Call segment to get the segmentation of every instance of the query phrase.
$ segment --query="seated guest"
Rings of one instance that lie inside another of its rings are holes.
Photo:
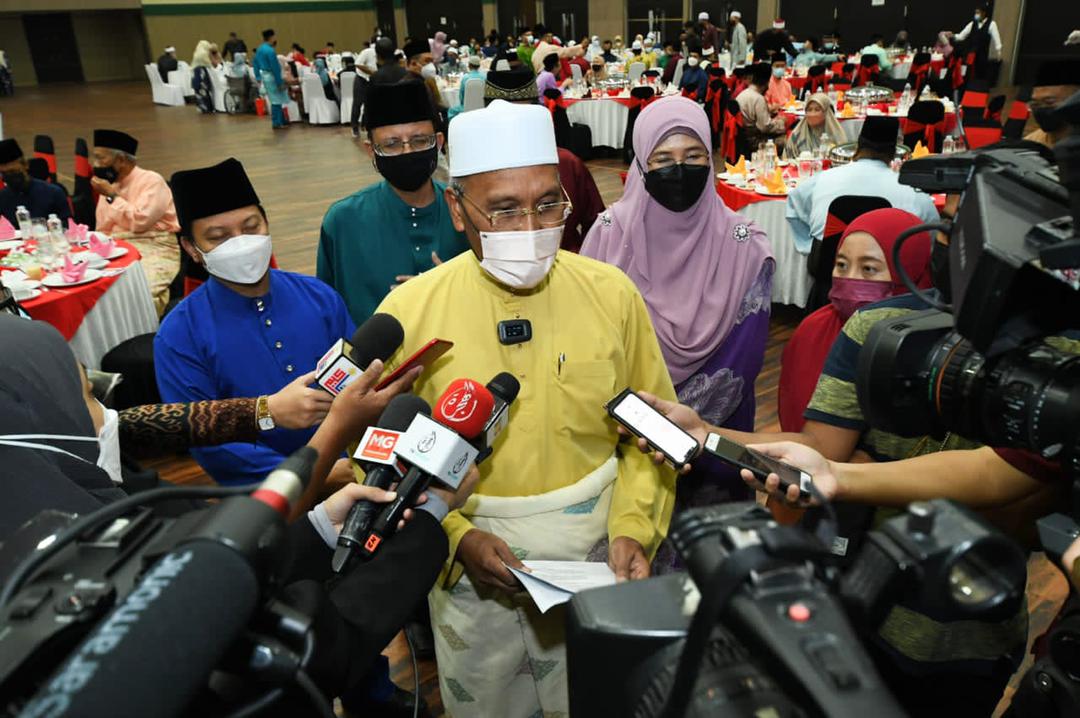
[[[771,111],[777,110],[785,106],[794,96],[790,83],[785,79],[787,64],[785,56],[781,53],[776,53],[771,60],[771,75],[765,97]]]
[[[805,116],[798,122],[785,142],[783,157],[787,159],[797,159],[803,151],[813,153],[822,148],[827,138],[829,146],[844,142],[845,134],[835,115],[832,103],[828,95],[821,91],[808,96],[805,105]]]
[[[605,62],[609,63],[618,61],[618,57],[614,51],[612,41],[607,39],[602,42],[602,49],[601,56]]]
[[[743,116],[747,145],[754,148],[772,138],[778,145],[783,143],[786,131],[786,124],[784,116],[771,112],[765,95],[772,73],[770,65],[765,63],[756,63],[751,67],[748,86],[737,95],[736,99]]]
[[[369,89],[364,119],[367,136],[365,150],[384,179],[332,204],[323,219],[317,257],[317,276],[340,293],[357,325],[367,319],[393,286],[469,249],[463,234],[454,229],[444,195],[445,185],[432,179],[445,136],[436,130],[435,114],[423,83],[408,81],[393,85],[373,84]]]
[[[953,34],[951,31],[940,31],[937,36],[937,40],[932,48],[932,53],[942,55],[944,59],[948,59],[954,49],[951,42]]]
[[[450,190],[447,195],[456,228],[466,233],[472,250],[391,291],[378,310],[398,317],[405,330],[405,345],[387,364],[392,368],[434,335],[456,341],[455,349],[429,369],[416,393],[433,402],[454,377],[488,377],[507,369],[521,379],[522,390],[514,406],[514,425],[480,469],[480,484],[469,506],[449,514],[442,524],[450,540],[450,558],[429,598],[443,698],[447,711],[458,718],[568,713],[566,657],[562,621],[541,615],[532,603],[512,599],[521,590],[506,566],[520,567],[520,556],[558,560],[607,560],[619,580],[646,578],[651,556],[667,531],[674,494],[674,473],[654,466],[634,449],[620,446],[614,425],[598,408],[621,387],[654,388],[670,399],[674,394],[643,300],[631,281],[617,268],[557,249],[569,207],[559,182],[553,122],[546,108],[495,101],[485,109],[461,114],[450,126]],[[530,320],[534,339],[508,347],[492,329],[502,320]]]
[[[557,80],[554,74],[560,63],[559,57],[555,52],[550,52],[547,56],[543,58],[543,68],[537,76],[536,81],[539,95],[544,95],[549,90],[553,90],[561,95],[562,89],[571,83],[570,78],[561,83]]]
[[[176,51],[174,46],[165,47],[163,54],[158,58],[157,63],[158,70],[163,82],[168,82],[168,73],[178,69],[178,61],[176,57]]]
[[[315,70],[320,80],[323,90],[325,98],[335,103],[339,102],[338,101],[333,82],[328,71],[325,59],[320,57],[315,60]]]
[[[878,66],[883,71],[888,70],[892,64],[885,46],[883,35],[875,33],[871,37],[871,42],[860,50],[861,55],[875,55],[879,58]]]
[[[98,128],[94,133],[92,159],[94,176],[90,185],[100,195],[96,210],[96,231],[133,240],[142,255],[142,261],[159,314],[163,312],[168,300],[169,286],[179,270],[179,250],[174,234],[179,228],[171,190],[160,174],[137,166],[136,155],[138,141],[124,132]]]
[[[690,50],[679,84],[679,88],[683,95],[695,100],[702,105],[707,94],[708,76],[705,70],[700,66],[701,60],[701,48],[695,45]]]
[[[663,78],[668,78],[667,68],[671,63],[677,64],[681,57],[676,50],[676,42],[669,41],[664,44],[663,51],[657,58],[656,66],[663,71]],[[665,82],[670,82],[670,79],[664,79]]]
[[[575,253],[580,250],[583,238],[587,235],[600,212],[604,211],[604,203],[591,173],[585,163],[568,149],[558,148],[558,155],[560,181],[571,203],[571,211],[565,222],[560,248]],[[537,87],[529,71],[489,72],[485,89],[485,106],[496,99],[503,99],[516,104],[536,104],[538,100]],[[599,57],[594,62],[604,62]]]
[[[1038,128],[1024,138],[1051,147],[1069,135],[1071,126],[1064,119],[1053,112],[1054,108],[1080,90],[1080,59],[1071,58],[1058,60],[1049,60],[1042,63],[1036,76],[1029,105],[1032,116]]]
[[[827,64],[835,62],[840,60],[842,56],[836,53],[827,53],[818,51],[819,43],[817,39],[813,37],[808,37],[803,43],[797,56],[794,61],[794,67],[798,68],[803,67],[808,68],[814,65]]]
[[[317,361],[338,338],[350,338],[355,328],[339,295],[314,277],[268,269],[272,250],[266,214],[239,161],[231,159],[212,167],[175,173],[172,179],[180,220],[181,245],[195,263],[204,265],[211,278],[168,313],[154,341],[155,372],[164,402],[187,402],[246,396],[264,397],[259,411],[260,437],[256,443],[234,443],[212,448],[193,449],[191,453],[210,476],[223,485],[259,482],[276,464],[311,439],[314,424],[324,417],[333,398],[321,389],[310,389]]]
[[[903,231],[922,223],[922,219],[901,209],[888,208],[871,211],[857,218],[845,229],[838,246],[828,304],[809,315],[801,322],[783,350],[778,391],[778,411],[781,430],[785,432],[800,432],[805,422],[803,416],[819,380],[829,352],[844,324],[857,309],[885,298],[908,293],[893,264],[892,250],[896,237]],[[930,237],[923,233],[910,238],[902,247],[900,259],[904,272],[922,289],[931,287],[930,266]]]
[[[634,281],[645,300],[668,370],[681,401],[711,417],[712,423],[745,431],[753,431],[755,411],[754,383],[762,366],[769,329],[772,276],[775,264],[765,233],[726,207],[712,187],[711,134],[707,118],[685,98],[669,97],[650,104],[635,121],[633,136],[636,165],[630,169],[623,197],[604,213],[587,237],[581,254],[616,265]],[[705,485],[706,473],[679,480],[678,508],[746,497],[738,477],[729,472],[727,485],[718,487],[715,474]]]
[[[290,53],[286,56],[288,60],[295,62],[298,65],[310,67],[312,63],[306,58],[304,49],[297,43],[293,43],[291,47]]]
[[[899,183],[897,174],[889,166],[895,156],[900,121],[893,117],[871,116],[866,119],[861,131],[853,161],[848,164],[830,169],[805,180],[788,194],[786,216],[793,231],[796,249],[805,255],[810,252],[812,239],[820,240],[823,236],[828,210],[833,200],[843,195],[866,195],[880,197],[889,201],[892,207],[907,210],[925,222],[938,222],[939,216],[930,195]]]
[[[66,224],[72,212],[64,190],[60,187],[30,176],[28,163],[20,147],[14,138],[0,140],[0,176],[3,182],[3,187],[0,191],[0,213],[18,230],[16,211],[19,206],[24,206],[33,218],[46,217],[55,213]]]

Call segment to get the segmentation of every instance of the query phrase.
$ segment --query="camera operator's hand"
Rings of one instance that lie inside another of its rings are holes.
[[[747,447],[800,469],[811,475],[815,487],[827,501],[831,501],[836,497],[838,483],[832,463],[815,450],[804,445],[792,442],[779,442],[766,444],[751,445]],[[817,500],[799,501],[799,487],[794,485],[789,486],[786,494],[779,489],[779,477],[775,474],[769,474],[764,484],[760,483],[749,470],[743,469],[739,473],[747,484],[756,489],[761,490],[792,505],[805,506],[817,505]]]
[[[651,570],[648,559],[641,544],[634,539],[624,536],[620,536],[612,540],[609,547],[609,566],[615,574],[617,582],[621,582],[648,578]]]
[[[371,501],[377,503],[388,503],[394,500],[397,495],[395,491],[387,491],[379,488],[356,483],[352,483],[345,486],[326,499],[323,503],[328,517],[335,531],[339,534],[350,510],[355,503],[362,500]],[[413,509],[406,509],[398,526],[399,531],[415,515]],[[427,499],[426,494],[421,494],[416,505],[423,504]]]
[[[484,586],[494,588],[509,594],[518,593],[523,589],[505,565],[524,570],[524,564],[514,555],[506,541],[495,535],[478,529],[470,529],[460,540],[455,558],[461,563],[474,586]]]
[[[1065,551],[1062,556],[1062,566],[1066,574],[1072,583],[1074,590],[1080,591],[1080,574],[1074,569],[1074,565],[1080,556],[1080,538],[1077,538]]]
[[[268,406],[270,414],[276,426],[287,429],[303,429],[313,426],[324,418],[330,409],[334,397],[320,388],[311,388],[310,385],[315,381],[316,373],[312,371],[299,377],[274,394],[268,396]]]
[[[681,404],[661,399],[651,394],[644,392],[639,392],[639,396],[650,406],[654,408],[692,436],[699,444],[703,446],[709,430],[708,424],[691,408]],[[662,465],[666,460],[662,452],[651,451],[647,441],[642,438],[635,438],[633,434],[622,425],[618,425],[617,430],[620,435],[634,439],[640,451],[651,454],[652,461],[658,465]],[[689,463],[682,468],[682,473],[688,473],[692,469]]]

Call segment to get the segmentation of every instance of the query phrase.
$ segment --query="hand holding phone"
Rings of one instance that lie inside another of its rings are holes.
[[[423,365],[425,369],[431,366],[453,346],[453,342],[436,338],[429,341],[392,372],[381,379],[376,386],[375,390],[381,390],[409,371],[414,366]]]
[[[667,462],[677,469],[682,469],[700,450],[700,446],[696,439],[646,402],[630,388],[625,388],[605,406],[610,416],[635,435],[646,440],[651,448],[664,454]]]
[[[705,449],[722,460],[738,468],[747,470],[763,485],[771,473],[778,476],[780,489],[786,499],[790,485],[798,487],[798,501],[803,502],[810,500],[816,491],[813,487],[811,474],[764,454],[737,443],[715,433],[709,433],[705,443]]]

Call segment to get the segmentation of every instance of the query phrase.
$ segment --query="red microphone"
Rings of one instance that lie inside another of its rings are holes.
[[[466,439],[473,439],[481,433],[496,403],[494,397],[484,385],[467,378],[461,378],[451,383],[437,402],[433,414],[434,419]]]

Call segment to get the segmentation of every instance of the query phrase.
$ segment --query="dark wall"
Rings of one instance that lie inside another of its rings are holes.
[[[545,25],[564,42],[579,41],[590,34],[588,19],[588,0],[545,0],[544,7],[544,13]]]
[[[1080,48],[1063,46],[1065,38],[1072,29],[1080,28],[1080,2],[1070,0],[1066,2],[1036,1],[1029,0],[1026,4],[1021,29],[1021,40],[1015,67],[1015,82],[1020,85],[1031,84],[1040,63],[1049,59],[1080,56]]]
[[[628,0],[627,7],[627,15],[628,21],[627,34],[625,38],[627,46],[637,34],[646,34],[649,30],[648,16],[652,9],[663,40],[677,39],[683,22],[682,17],[682,0]]]
[[[470,37],[482,38],[489,29],[482,28],[482,12],[481,3],[476,1],[447,3],[443,0],[409,0],[406,5],[406,11],[409,35],[415,38],[431,38],[439,30],[446,32],[449,39],[455,38],[462,42],[467,42]]]

